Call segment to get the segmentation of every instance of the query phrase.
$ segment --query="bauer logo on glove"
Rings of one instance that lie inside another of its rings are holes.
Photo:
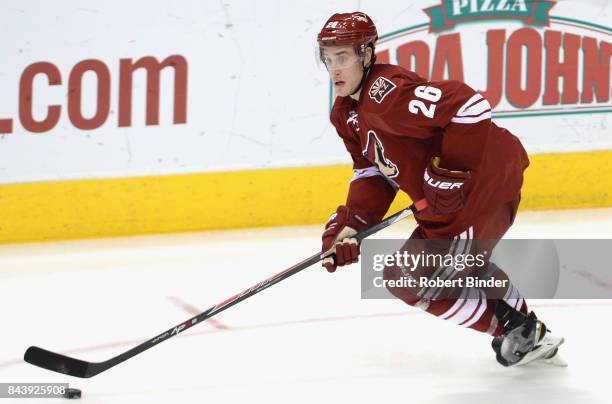
[[[424,171],[424,183],[423,190],[430,209],[434,214],[443,215],[454,213],[459,211],[464,207],[468,192],[467,185],[471,178],[471,173],[462,171],[452,171],[440,167],[440,157],[434,157]]]

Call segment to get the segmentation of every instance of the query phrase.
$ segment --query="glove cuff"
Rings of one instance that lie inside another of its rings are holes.
[[[469,171],[449,170],[440,166],[441,161],[440,157],[433,157],[429,166],[429,170],[434,174],[445,177],[463,179],[468,179],[471,177],[471,173]]]

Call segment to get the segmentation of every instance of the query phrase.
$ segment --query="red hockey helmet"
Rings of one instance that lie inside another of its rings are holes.
[[[350,13],[338,13],[333,15],[329,18],[320,32],[317,39],[320,47],[327,46],[332,46],[353,45],[362,52],[365,50],[366,46],[370,44],[374,45],[378,37],[377,29],[371,18],[364,13],[360,12],[354,12]]]

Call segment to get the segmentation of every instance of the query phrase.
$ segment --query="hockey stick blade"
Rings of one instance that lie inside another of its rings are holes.
[[[324,253],[317,253],[295,265],[241,292],[176,326],[114,357],[102,362],[89,362],[46,350],[35,346],[28,347],[24,355],[24,360],[33,365],[56,372],[80,378],[89,378],[109,369],[174,336],[236,304],[285,279],[307,268],[333,254],[332,249]],[[407,217],[411,214],[426,207],[426,203],[422,200],[417,202],[387,218],[373,226],[359,233],[354,237],[359,241]]]
[[[93,364],[78,359],[72,358],[43,349],[35,346],[30,346],[24,354],[24,360],[29,363],[52,371],[82,378],[87,378],[93,375],[89,370]]]

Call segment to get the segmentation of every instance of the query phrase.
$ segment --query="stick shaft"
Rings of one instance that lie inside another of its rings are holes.
[[[121,354],[103,362],[88,362],[52,352],[32,345],[25,353],[24,360],[29,363],[53,371],[77,377],[87,378],[94,376],[119,364],[135,356],[209,318],[246,299],[291,276],[313,265],[332,254],[331,250],[324,253],[318,253],[235,295],[197,315]],[[359,233],[354,237],[360,241],[416,212],[415,204],[408,207],[385,219],[379,223]]]

